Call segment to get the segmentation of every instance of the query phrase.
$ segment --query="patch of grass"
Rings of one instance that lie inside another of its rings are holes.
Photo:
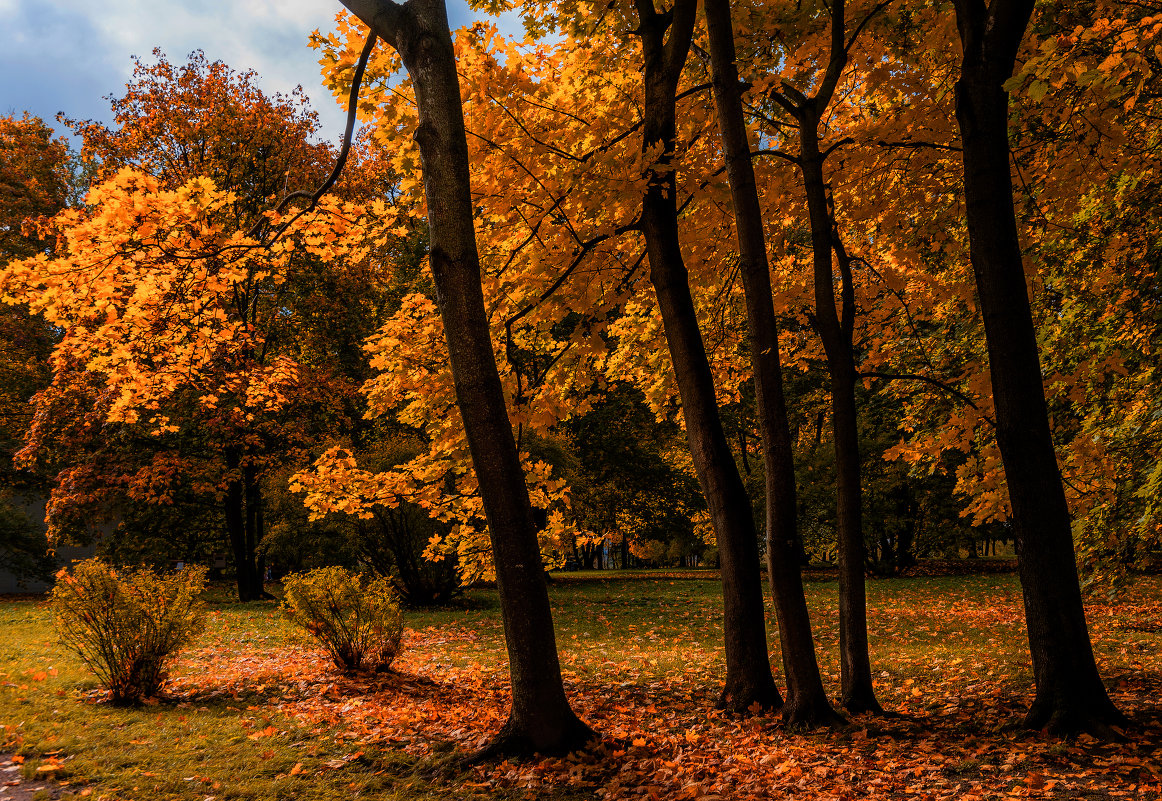
[[[212,598],[207,630],[178,672],[212,671],[219,660],[253,673],[225,691],[137,708],[117,708],[96,701],[97,681],[56,641],[47,604],[30,601],[0,601],[0,750],[25,755],[24,774],[39,777],[37,767],[53,764],[52,776],[120,798],[280,801],[291,798],[344,799],[372,796],[390,801],[524,796],[516,790],[476,792],[438,743],[419,759],[388,743],[364,744],[345,739],[342,721],[306,723],[283,713],[288,699],[302,700],[304,681],[282,673],[273,655],[303,649],[274,602],[239,604],[219,590]],[[872,579],[868,586],[870,636],[877,689],[885,706],[909,714],[957,713],[977,733],[1000,724],[988,693],[1025,693],[1032,687],[1016,576],[989,575],[946,578]],[[553,582],[550,591],[563,667],[569,681],[623,686],[624,695],[640,703],[680,673],[695,689],[683,704],[711,704],[722,675],[721,587],[714,577],[641,576],[629,581],[607,574],[599,580]],[[406,624],[432,665],[502,667],[507,662],[495,590],[473,589],[461,607],[406,612]],[[1139,642],[1158,636],[1127,625],[1100,604],[1090,614],[1095,647],[1107,677],[1141,671]],[[833,696],[838,682],[836,583],[814,582],[807,589],[821,667]],[[1135,597],[1143,608],[1162,597],[1162,580],[1140,581]],[[953,776],[979,772],[981,761],[967,758],[945,767]],[[591,791],[550,790],[536,797],[550,799],[592,798]],[[929,695],[931,685],[962,687],[962,694]],[[779,664],[777,634],[770,624],[772,663]]]

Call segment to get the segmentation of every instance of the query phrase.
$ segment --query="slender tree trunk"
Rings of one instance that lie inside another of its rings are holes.
[[[862,494],[855,390],[857,377],[852,340],[854,324],[854,293],[848,268],[841,269],[842,316],[837,312],[834,291],[833,251],[842,248],[833,235],[833,217],[829,207],[818,136],[818,113],[813,102],[800,110],[800,164],[804,180],[812,235],[815,303],[813,322],[824,347],[831,383],[832,423],[837,476],[837,531],[840,607],[841,704],[853,713],[882,711],[872,687],[866,618],[865,562],[866,550],[862,529]]]
[[[841,701],[851,712],[882,711],[873,693],[867,637],[864,575],[866,551],[862,533],[860,471],[855,390],[857,376],[852,343],[855,309],[850,261],[835,231],[834,215],[829,206],[818,132],[819,120],[831,102],[848,61],[848,50],[863,25],[858,26],[851,42],[846,40],[844,0],[829,0],[831,47],[826,70],[810,98],[784,81],[783,89],[771,95],[798,123],[800,146],[798,162],[803,176],[812,236],[815,310],[812,320],[823,344],[831,380],[832,418],[837,474],[837,528],[840,598]],[[840,267],[842,318],[836,311],[832,254],[833,250]]]
[[[481,756],[516,753],[564,753],[587,744],[595,734],[572,710],[564,692],[544,571],[523,469],[520,464],[496,364],[484,304],[470,193],[468,154],[454,52],[443,0],[412,0],[401,6],[387,0],[343,0],[344,4],[397,50],[415,85],[419,122],[415,135],[421,155],[430,238],[430,263],[445,331],[457,399],[488,522],[510,666],[513,706],[506,724]]]
[[[752,471],[750,465],[748,444],[744,422],[741,413],[738,425],[738,436],[741,459],[743,467],[743,472],[749,477]]]
[[[651,0],[636,0],[644,55],[645,110],[643,147],[647,152],[661,147],[662,156],[647,168],[648,187],[643,198],[642,224],[650,270],[680,393],[691,454],[716,532],[723,588],[726,677],[720,704],[725,708],[738,711],[779,708],[783,702],[771,674],[766,635],[757,539],[748,495],[739,474],[721,422],[711,370],[701,334],[680,247],[673,159],[676,136],[676,88],[689,51],[698,0],[678,0],[668,14],[657,14]]]
[[[226,527],[234,559],[236,574],[236,583],[239,601],[244,602],[262,599],[262,587],[256,568],[247,517],[247,489],[244,470],[240,468],[241,458],[237,451],[229,448],[225,455],[226,466],[232,475],[227,485],[223,505]]]
[[[237,593],[239,601],[246,602],[259,599],[253,567],[247,546],[244,495],[241,481],[231,481],[226,490],[223,509],[227,531],[235,564]]]
[[[767,560],[788,689],[783,711],[784,721],[794,727],[807,727],[839,721],[824,691],[818,666],[799,564],[797,529],[797,504],[792,445],[783,388],[778,335],[760,206],[741,101],[729,0],[704,0],[718,118],[735,214],[741,273],[747,303],[751,358],[765,471]]]
[[[243,488],[245,500],[245,537],[247,557],[250,564],[253,586],[253,594],[256,599],[270,600],[274,597],[265,591],[265,559],[258,550],[264,535],[263,501],[260,482],[254,467],[246,467],[243,471]]]
[[[956,13],[963,49],[962,73],[956,87],[956,114],[962,137],[966,211],[971,257],[988,348],[998,439],[1007,481],[1037,694],[1025,721],[1028,726],[1066,734],[1086,730],[1105,734],[1107,725],[1126,722],[1109,699],[1097,669],[1086,624],[1074,554],[1069,513],[1053,445],[1015,215],[1008,146],[1008,96],[1002,85],[1013,73],[1016,56],[1033,8],[1033,0],[995,0],[988,7],[980,0],[956,0]]]

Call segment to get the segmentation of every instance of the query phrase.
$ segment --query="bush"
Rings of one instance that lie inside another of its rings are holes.
[[[132,703],[157,695],[167,677],[166,667],[178,651],[192,641],[204,629],[204,606],[199,597],[205,586],[206,568],[194,565],[176,574],[160,575],[148,569],[119,571],[97,559],[88,559],[58,572],[51,596],[58,631],[67,646],[76,652],[110,692],[113,703]]]
[[[285,591],[284,608],[286,615],[323,646],[340,669],[348,671],[363,669],[386,671],[399,651],[402,634],[402,615],[389,579],[382,577],[372,579],[364,585],[359,575],[340,567],[323,567],[304,573],[290,574],[282,580]]]

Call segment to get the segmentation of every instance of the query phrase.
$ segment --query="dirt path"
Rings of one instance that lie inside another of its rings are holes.
[[[23,759],[10,754],[0,754],[0,801],[30,801],[40,793],[40,798],[44,798],[43,790],[49,799],[56,799],[72,788],[64,788],[43,778],[26,779],[23,774]]]

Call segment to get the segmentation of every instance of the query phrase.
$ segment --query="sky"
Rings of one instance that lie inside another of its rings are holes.
[[[173,63],[184,63],[189,53],[200,48],[210,61],[221,60],[239,72],[253,68],[260,76],[259,86],[267,93],[288,92],[301,83],[321,119],[323,139],[340,139],[345,114],[321,83],[317,52],[306,46],[312,30],[332,31],[336,14],[343,6],[336,0],[0,0],[0,115],[28,111],[65,133],[54,121],[59,111],[72,118],[112,121],[107,95],[120,95],[132,71],[132,55],[152,62],[152,50],[159,46]],[[485,15],[472,11],[464,0],[447,0],[451,28],[458,28]],[[510,19],[504,29],[518,31],[520,24]]]

